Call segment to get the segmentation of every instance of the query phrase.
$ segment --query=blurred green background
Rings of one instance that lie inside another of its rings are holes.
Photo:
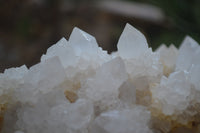
[[[109,51],[109,53],[116,50],[116,45],[119,37],[124,27],[127,22],[139,29],[147,38],[149,45],[155,50],[160,44],[164,43],[167,45],[174,44],[178,47],[185,36],[189,35],[199,42],[200,42],[200,0],[166,0],[168,1],[160,0],[111,0],[100,1],[94,0],[0,0],[0,73],[6,68],[20,66],[25,64],[29,67],[34,64],[39,62],[41,55],[46,52],[47,48],[54,44],[62,37],[68,38],[74,26],[76,26],[96,37],[97,41],[102,48]]]

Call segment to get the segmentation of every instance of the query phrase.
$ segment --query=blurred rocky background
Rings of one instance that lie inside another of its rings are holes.
[[[155,49],[162,43],[169,45],[172,43],[178,47],[185,35],[189,35],[199,42],[200,42],[200,0],[166,0],[168,1],[160,0],[107,0],[103,1],[91,0],[0,0],[0,73],[6,68],[19,66],[26,64],[28,67],[39,62],[41,55],[46,52],[47,48],[54,44],[62,37],[68,38],[74,26],[76,26],[96,37],[98,44],[106,50],[110,52],[115,51],[118,39],[124,27],[127,22],[134,26],[144,33],[151,47]]]

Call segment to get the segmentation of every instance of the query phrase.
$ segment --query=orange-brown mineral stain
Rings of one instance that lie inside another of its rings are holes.
[[[77,94],[74,92],[70,90],[66,90],[65,93],[66,98],[72,103],[74,103],[78,98]]]
[[[177,121],[177,117],[173,115],[169,116],[167,116],[162,113],[158,110],[156,110],[152,108],[151,110],[150,108],[151,113],[152,117],[151,115],[152,128],[157,130],[161,132],[162,133],[183,133],[182,131],[184,131],[184,133],[195,133],[199,133],[200,121],[199,117],[196,116],[190,117],[190,121],[189,121],[185,124],[181,124],[180,121]]]

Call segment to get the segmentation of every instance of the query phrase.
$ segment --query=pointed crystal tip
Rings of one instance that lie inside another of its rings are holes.
[[[122,58],[132,58],[137,57],[143,53],[148,49],[148,45],[145,37],[142,33],[135,28],[129,24],[127,23],[122,33],[118,42],[117,46],[119,53]]]

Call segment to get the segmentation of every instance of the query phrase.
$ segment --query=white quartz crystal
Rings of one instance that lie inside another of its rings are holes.
[[[191,88],[190,83],[188,80],[188,74],[183,71],[173,72],[167,79],[164,75],[162,78],[160,84],[158,88],[152,90],[153,97],[159,101],[161,103],[163,112],[168,115],[171,115],[176,112],[173,111],[184,110],[189,105],[189,101],[188,101],[187,97],[189,97],[191,93]]]
[[[167,46],[163,44],[155,51],[159,53],[160,57],[160,61],[162,62],[163,68],[163,73],[167,76],[172,72],[174,71],[176,63],[176,59],[177,59],[178,52],[177,48],[173,45],[170,45],[168,49],[168,47],[165,47]]]
[[[39,100],[37,98],[38,94],[44,93],[44,94],[49,92],[64,81],[65,79],[65,71],[58,58],[59,57],[53,57],[53,58],[46,60],[35,65],[30,68],[28,72],[24,75],[24,84],[21,84],[18,89],[17,87],[16,94],[16,96],[19,101],[24,102],[31,102]]]
[[[200,91],[200,65],[195,65],[197,66],[193,65],[190,70],[189,73],[190,71],[190,79],[192,84],[194,85],[195,89],[198,89],[196,90]]]
[[[98,45],[95,38],[87,33],[83,31],[78,28],[75,27],[72,32],[70,36],[69,41],[70,45],[74,48],[77,55],[80,56],[82,54],[93,56],[97,55]]]
[[[129,24],[126,24],[126,25],[123,32],[122,31],[122,35],[120,37],[117,45],[119,54],[122,58],[126,58],[128,59],[132,58],[136,58],[146,51],[148,47],[148,45],[146,39],[142,33]]]
[[[120,86],[119,91],[119,99],[123,102],[129,106],[134,105],[136,101],[136,89],[133,83],[130,83],[132,82],[128,80],[126,81]]]
[[[87,131],[87,128],[93,117],[93,104],[88,101],[82,99],[78,100],[73,104],[69,104],[67,100],[63,98],[63,101],[59,101],[59,103],[49,104],[48,105],[48,101],[45,101],[41,99],[36,105],[37,106],[27,106],[23,107],[18,110],[18,116],[17,127],[22,129],[26,132],[34,133],[37,132],[78,132]]]
[[[77,61],[77,57],[76,57],[74,49],[70,46],[65,38],[63,38],[54,45],[49,48],[48,47],[47,54],[42,56],[41,58],[41,62],[42,61],[46,60],[55,56],[59,57],[60,60],[63,66],[64,67],[73,66]]]
[[[177,58],[176,67],[177,70],[184,70],[189,71],[189,70],[192,66],[193,65],[199,65],[200,63],[200,57],[199,59],[200,53],[200,48],[198,43],[190,37],[188,36],[186,36],[186,37],[181,45],[180,50],[179,48],[179,53]]]
[[[63,38],[47,50],[46,54],[42,55],[41,62],[33,66],[28,69],[25,65],[17,68],[6,69],[0,76],[0,132],[3,133],[163,133],[172,133],[178,130],[183,131],[200,132],[199,124],[200,114],[200,54],[200,45],[190,37],[185,38],[179,49],[170,44],[169,48],[162,44],[154,53],[148,46],[146,39],[142,33],[127,23],[117,45],[118,51],[114,52],[110,55],[99,47],[95,38],[87,33],[78,28],[74,28],[70,36],[69,41]]]
[[[200,47],[198,43],[190,37],[188,35],[184,40],[180,48],[176,64],[176,69],[179,70],[184,70],[189,72],[190,76],[191,83],[194,85],[197,90],[200,90],[200,58]]]
[[[144,107],[136,106],[135,108],[131,109],[113,110],[103,113],[95,119],[93,123],[91,128],[91,132],[100,133],[152,133],[148,126],[147,126],[150,119],[150,112],[145,109]]]
[[[108,62],[107,62],[101,66],[101,67],[96,70],[96,74],[90,78],[88,78],[85,84],[80,90],[80,97],[86,98],[91,100],[91,101],[100,103],[101,104],[97,106],[101,106],[103,109],[105,105],[107,109],[108,108],[118,100],[119,91],[119,87],[121,86],[124,81],[126,81],[128,76],[127,75],[123,61],[120,57],[117,57]]]

